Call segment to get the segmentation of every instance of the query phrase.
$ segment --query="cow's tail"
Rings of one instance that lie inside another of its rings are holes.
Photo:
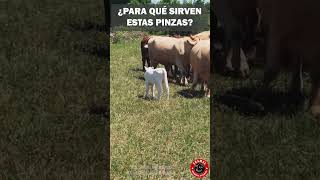
[[[167,99],[169,99],[169,87],[167,75],[167,72],[164,68],[163,70],[163,74],[164,78],[165,86],[167,93]]]

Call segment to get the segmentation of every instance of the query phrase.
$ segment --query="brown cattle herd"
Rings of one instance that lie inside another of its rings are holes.
[[[211,54],[214,64],[216,64],[215,53],[221,53],[222,55],[224,72],[233,72],[243,78],[248,78],[250,74],[250,69],[249,65],[261,58],[264,65],[264,76],[258,89],[271,89],[270,84],[277,76],[281,71],[286,70],[292,73],[292,79],[289,91],[293,94],[293,97],[301,97],[303,90],[303,72],[307,73],[311,80],[311,92],[309,98],[309,108],[312,114],[316,117],[320,118],[320,25],[319,21],[320,17],[320,1],[310,0],[301,1],[295,0],[214,0],[212,10],[214,15],[211,20],[212,25],[211,34],[212,49]],[[188,83],[188,78],[192,77],[193,81],[193,89],[198,82],[203,84],[204,89],[206,89],[210,74],[210,31],[206,31],[195,35],[183,36],[178,35],[173,37],[165,36],[145,36],[141,41],[141,53],[143,66],[151,66],[155,67],[160,64],[164,65],[168,73],[169,78],[174,78],[180,83],[184,85]],[[258,43],[263,49],[262,57],[258,58],[256,53]],[[207,87],[206,94],[208,97],[210,91]]]

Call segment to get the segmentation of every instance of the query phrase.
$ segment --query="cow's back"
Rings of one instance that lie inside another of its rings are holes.
[[[202,40],[206,40],[210,39],[210,31],[204,31],[202,32],[201,32],[193,36],[200,38],[198,39]]]
[[[149,39],[148,45],[149,49],[149,56],[151,61],[154,61],[161,64],[168,65],[174,64],[176,58],[180,55],[183,48],[183,40],[179,38],[180,39],[170,37],[154,36]]]
[[[259,0],[259,5],[263,10],[263,15],[265,22],[267,26],[268,33],[270,33],[270,37],[275,44],[277,44],[277,48],[285,48],[294,56],[300,56],[306,65],[319,67],[320,63],[319,59],[320,57],[320,44],[319,46],[320,38],[320,26],[319,22],[320,14],[320,1],[308,0],[301,1],[295,0]],[[298,58],[292,59],[283,59],[279,58],[282,64],[286,64],[290,63],[295,64],[298,62],[292,62],[298,60]]]

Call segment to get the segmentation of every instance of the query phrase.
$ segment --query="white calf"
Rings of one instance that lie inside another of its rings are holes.
[[[144,79],[145,77],[146,89],[146,97],[150,96],[149,95],[149,88],[150,84],[152,86],[151,91],[152,89],[152,97],[154,97],[154,85],[158,86],[157,87],[158,93],[158,98],[159,100],[162,93],[162,81],[164,81],[167,92],[167,99],[169,99],[169,88],[167,76],[167,72],[166,72],[165,68],[158,68],[154,69],[153,67],[143,67],[145,68]]]

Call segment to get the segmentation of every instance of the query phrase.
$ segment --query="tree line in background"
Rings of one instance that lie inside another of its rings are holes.
[[[205,0],[183,0],[181,3],[180,0],[156,0],[157,4],[177,5],[188,5],[203,6],[205,7],[207,13],[209,9],[210,11],[210,2],[209,2]],[[147,32],[151,34],[162,35],[168,35],[166,34],[173,35],[180,35],[184,36],[192,34],[196,33],[195,32],[187,31],[178,31],[166,30],[168,31],[162,30],[164,31],[149,31]],[[142,5],[152,4],[151,0],[111,0],[111,4],[125,4]],[[210,22],[208,22],[208,29],[205,30],[209,30]],[[106,6],[106,1],[105,4]]]
[[[179,0],[161,0],[157,3],[162,4],[166,4],[175,5],[179,4],[194,5],[209,5],[210,3],[203,0],[183,0],[183,1],[181,4]],[[111,0],[112,4],[131,4],[138,5],[151,4],[151,0]]]

